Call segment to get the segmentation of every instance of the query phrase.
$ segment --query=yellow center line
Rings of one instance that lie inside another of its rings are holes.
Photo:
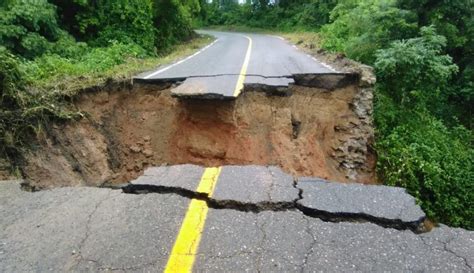
[[[175,242],[167,264],[165,269],[165,273],[186,272],[191,272],[205,223],[208,211],[208,207],[205,201],[196,199],[192,199]],[[211,168],[206,168],[203,174],[196,192],[205,193],[211,196],[215,188],[219,175],[221,171],[221,167],[215,167]]]
[[[244,35],[249,41],[248,46],[243,65],[242,66],[233,96],[236,97],[239,95],[242,90],[244,86],[245,74],[246,76],[247,68],[249,63],[252,45],[252,39],[249,37]]]

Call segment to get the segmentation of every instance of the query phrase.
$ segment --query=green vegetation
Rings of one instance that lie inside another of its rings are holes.
[[[20,69],[20,60],[5,49],[0,47],[0,79],[1,83],[0,98],[0,157],[11,159],[16,158],[20,153],[20,149],[26,146],[30,135],[41,132],[41,125],[51,119],[62,120],[73,118],[79,114],[66,111],[62,108],[63,101],[59,100],[59,97],[52,93],[35,92],[27,89],[23,74]]]
[[[0,3],[0,157],[18,161],[19,149],[28,145],[29,139],[42,131],[42,125],[52,120],[74,119],[81,114],[67,111],[67,98],[79,89],[104,82],[111,78],[124,78],[195,50],[209,40],[196,38],[189,44],[183,44],[172,50],[179,43],[193,37],[192,25],[217,26],[241,30],[245,28],[291,33],[285,35],[316,44],[327,50],[343,54],[358,61],[374,66],[378,77],[375,98],[376,147],[378,155],[378,172],[381,180],[388,184],[406,187],[418,200],[430,217],[447,224],[474,229],[474,162],[472,109],[474,93],[474,8],[471,0],[436,1],[429,0],[281,0],[272,5],[268,0],[248,1],[242,6],[231,0],[212,1],[184,0],[5,0]]]
[[[277,5],[261,0],[237,6],[233,1],[222,1],[202,6],[201,23],[208,26],[218,25],[234,29],[253,28],[266,29],[271,31],[290,32],[286,36],[301,42],[311,39],[311,43],[333,52],[342,53],[351,58],[375,67],[378,80],[375,97],[376,149],[378,154],[378,173],[381,181],[387,184],[406,187],[418,200],[424,209],[432,219],[451,225],[474,229],[474,163],[472,106],[474,102],[474,3],[469,0],[442,1],[424,0],[419,1],[397,0],[280,0]]]
[[[474,171],[472,167],[474,156],[474,150],[471,145],[473,132],[458,124],[448,128],[443,122],[443,117],[450,118],[443,111],[450,112],[449,93],[445,92],[449,86],[451,77],[458,71],[458,67],[452,63],[452,58],[448,55],[443,55],[442,50],[446,43],[445,37],[436,34],[433,27],[423,27],[421,31],[421,37],[393,42],[388,48],[377,51],[375,66],[379,80],[375,115],[378,132],[377,150],[379,155],[378,165],[381,176],[387,184],[404,186],[419,199],[421,204],[427,213],[438,220],[456,226],[463,226],[473,229],[472,214],[472,203],[474,199]]]
[[[284,30],[292,30],[296,29],[303,30],[314,30],[329,22],[329,13],[334,7],[337,1],[333,0],[319,1],[295,0],[280,1],[280,5],[270,5],[267,0],[256,1],[252,3],[248,1],[246,4],[240,5],[233,1],[214,1],[209,4],[202,4],[201,19],[202,24],[214,26],[219,25],[245,25],[249,27]]]
[[[210,38],[189,39],[195,37],[191,26],[194,9],[199,11],[199,2],[192,0],[185,1],[167,0],[67,0],[9,0],[0,2],[0,159],[7,159],[12,162],[20,160],[21,150],[27,148],[32,138],[43,130],[45,124],[52,120],[65,120],[77,118],[82,114],[68,111],[68,98],[83,88],[103,83],[110,79],[123,79],[142,71],[191,53],[209,42]],[[176,46],[179,41],[190,41],[184,44]]]

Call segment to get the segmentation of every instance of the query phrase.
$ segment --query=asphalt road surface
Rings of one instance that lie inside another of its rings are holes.
[[[332,74],[337,72],[329,66],[320,62],[301,51],[280,37],[269,35],[208,31],[199,32],[217,37],[215,41],[195,54],[170,65],[140,75],[135,78],[145,81],[177,81],[182,82],[178,87],[172,90],[173,94],[177,96],[211,98],[234,98],[239,95],[245,85],[262,85],[274,87],[285,87],[294,82],[293,75],[300,74]]]
[[[315,178],[294,179],[275,167],[249,166],[226,166],[218,168],[206,168],[190,165],[179,165],[168,167],[150,168],[140,177],[122,189],[91,188],[83,187],[55,189],[32,193],[21,191],[18,181],[0,182],[0,272],[233,272],[472,272],[474,264],[474,232],[448,227],[441,225],[428,232],[418,233],[425,216],[412,197],[402,189],[382,186],[346,185],[331,183]]]

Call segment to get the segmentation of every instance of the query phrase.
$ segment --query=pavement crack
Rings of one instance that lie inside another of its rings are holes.
[[[473,272],[474,268],[468,261],[464,256],[460,255],[453,250],[449,248],[449,244],[457,237],[455,236],[450,236],[446,241],[440,240],[435,240],[438,242],[442,245],[442,248],[438,248],[431,244],[429,244],[424,236],[419,237],[422,243],[431,250],[437,250],[447,252],[462,260],[466,267],[470,269],[468,270]]]
[[[146,81],[153,81],[172,82],[178,82],[193,78],[213,78],[217,77],[234,76],[240,76],[241,74],[239,73],[215,73],[217,74],[199,75],[193,75],[181,77],[172,78],[154,79],[149,79]],[[250,74],[246,73],[241,75],[245,75],[247,77],[258,77],[266,79],[293,79],[293,75],[286,75],[272,76],[257,74]]]
[[[249,212],[258,213],[266,211],[286,211],[295,209],[293,202],[276,202],[266,201],[254,203],[246,203],[234,200],[223,200],[207,199],[206,201],[209,207],[215,209],[228,209],[245,212]]]
[[[264,222],[261,224],[260,225],[257,217],[256,219],[256,225],[262,234],[262,238],[259,243],[259,245],[257,248],[257,249],[259,252],[259,254],[257,258],[257,272],[262,272],[263,263],[264,245],[264,244],[267,239],[267,234],[265,228],[266,222]]]
[[[105,197],[103,199],[96,203],[95,207],[93,209],[89,214],[86,221],[85,228],[86,230],[84,236],[78,245],[77,252],[73,253],[76,261],[71,267],[71,268],[75,267],[81,263],[83,261],[98,263],[94,260],[88,259],[84,259],[83,253],[83,249],[86,242],[89,238],[91,231],[91,223],[94,216],[97,212],[102,204],[106,201],[111,197],[112,191],[109,191]]]
[[[362,223],[369,222],[385,228],[392,228],[400,230],[410,230],[416,233],[426,232],[420,229],[420,225],[424,219],[413,222],[405,222],[399,219],[389,219],[362,213],[342,212],[332,212],[306,207],[297,201],[303,200],[303,190],[297,186],[297,180],[293,180],[293,186],[299,190],[297,198],[291,201],[283,201],[279,202],[271,201],[245,202],[229,199],[214,199],[205,193],[201,193],[178,187],[174,187],[142,184],[138,185],[134,184],[128,184],[120,188],[125,194],[148,194],[152,193],[161,194],[175,194],[186,198],[202,200],[206,202],[208,207],[214,209],[226,209],[247,212],[258,213],[266,211],[293,211],[297,210],[301,212],[305,215],[312,218],[317,218],[326,222],[343,222]]]
[[[167,194],[174,194],[191,199],[195,199],[204,200],[208,199],[208,194],[204,193],[201,193],[178,187],[171,187],[158,185],[136,184],[128,184],[121,187],[122,191],[127,194],[148,194],[152,193]]]
[[[312,241],[308,250],[305,254],[301,267],[300,272],[303,273],[305,269],[309,258],[314,252],[314,248],[317,243],[317,241],[314,235],[311,231],[309,219],[305,217],[304,218],[304,219],[306,222],[305,232],[309,235],[312,240]]]
[[[205,193],[201,193],[178,187],[172,187],[152,185],[141,185],[129,184],[122,187],[121,188],[124,193],[129,194],[148,194],[152,193],[163,194],[174,194],[191,199],[196,199],[205,201],[210,208],[217,209],[229,209],[246,212],[252,212],[257,213],[265,211],[279,211],[294,210],[295,206],[294,201],[286,202],[279,202],[265,201],[253,203],[249,203],[232,200],[217,200],[210,197]]]
[[[299,201],[303,199],[303,191],[302,189],[298,187],[297,182],[298,184],[298,180],[299,179],[295,178],[293,180],[293,187],[298,190],[298,197],[299,198],[295,199],[294,204],[295,202],[295,208],[298,200]]]
[[[461,259],[468,268],[472,271],[474,268],[470,265],[466,257],[460,255],[453,250],[449,248],[449,244],[457,237],[453,236],[451,238],[444,242],[440,242],[443,244],[443,250],[449,253],[450,253],[456,257]]]
[[[368,222],[385,228],[393,228],[399,230],[410,230],[417,234],[427,232],[420,227],[423,220],[422,218],[420,221],[412,222],[405,222],[399,219],[389,219],[375,216],[363,213],[343,212],[331,212],[323,210],[319,210],[314,208],[309,208],[297,203],[296,208],[301,211],[305,215],[313,218],[317,218],[323,221],[328,222],[333,222],[337,223],[341,222],[364,223]]]
[[[299,189],[299,198],[295,202],[295,208],[307,216],[314,218],[317,218],[325,222],[333,222],[337,223],[341,222],[364,223],[368,222],[386,228],[393,228],[399,230],[410,230],[417,234],[427,232],[422,224],[424,220],[424,218],[419,219],[418,221],[410,222],[406,222],[399,219],[391,219],[375,216],[361,212],[346,212],[342,211],[338,212],[333,212],[305,206],[297,201],[303,200],[303,189],[299,188],[295,182],[295,187]],[[337,193],[333,194],[334,198],[338,200],[338,202],[343,202]]]

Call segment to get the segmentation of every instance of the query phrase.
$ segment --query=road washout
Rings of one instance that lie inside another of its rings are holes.
[[[145,83],[115,82],[81,91],[73,100],[74,107],[84,113],[85,118],[79,121],[54,124],[48,127],[45,134],[38,138],[37,148],[25,154],[25,160],[21,170],[27,182],[25,188],[33,190],[61,186],[85,185],[90,186],[125,183],[139,176],[149,166],[184,164],[189,163],[204,166],[239,165],[276,165],[294,176],[312,176],[340,182],[375,183],[375,155],[371,147],[373,142],[372,111],[372,88],[374,81],[371,70],[367,69],[359,73],[294,75],[295,83],[286,88],[272,88],[262,85],[247,85],[235,100],[177,98],[171,91],[180,84],[173,82],[159,82]]]

